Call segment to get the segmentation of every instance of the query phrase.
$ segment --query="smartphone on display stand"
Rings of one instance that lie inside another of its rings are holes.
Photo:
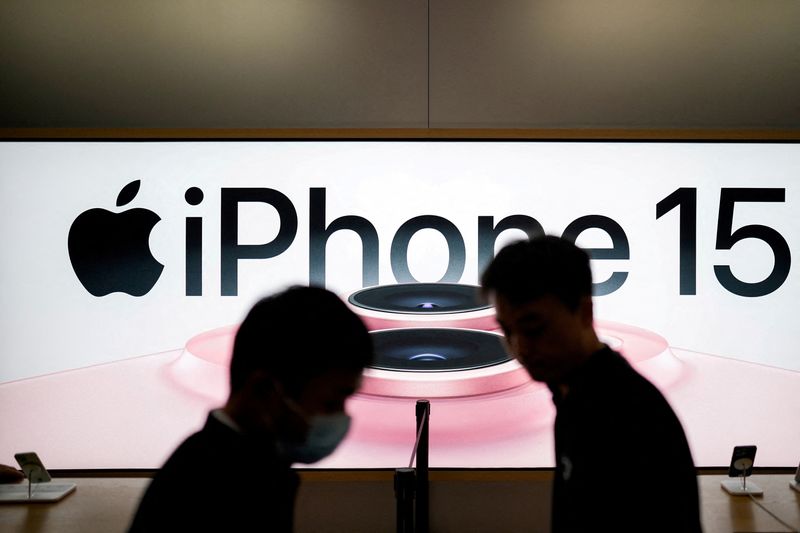
[[[58,501],[76,490],[76,484],[71,482],[51,483],[52,478],[44,466],[37,453],[33,452],[15,453],[15,458],[28,481],[27,483],[11,484],[0,484],[0,503],[54,502]]]
[[[747,478],[751,475],[757,448],[754,444],[745,446],[735,446],[732,455],[729,467],[729,477],[736,479],[723,480],[721,483],[722,488],[733,495],[759,495],[763,494],[763,490],[757,485],[753,483],[747,483]]]

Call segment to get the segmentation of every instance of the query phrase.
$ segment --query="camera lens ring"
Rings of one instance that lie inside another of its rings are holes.
[[[370,331],[397,328],[434,327],[453,327],[489,331],[499,331],[494,309],[477,286],[451,283],[408,283],[400,284],[377,286],[357,290],[349,295],[346,301],[349,308],[358,315]],[[456,294],[462,305],[442,305],[430,296],[433,291],[440,295],[446,293]],[[403,298],[403,305],[386,305],[385,297]],[[379,295],[377,299],[372,299],[371,296]]]
[[[405,284],[381,285],[365,288],[350,294],[348,302],[353,308],[392,314],[435,315],[467,313],[486,310],[492,307],[488,300],[483,294],[481,288],[473,285],[449,283],[403,283]]]
[[[370,332],[375,350],[375,359],[370,367],[375,369],[398,372],[457,372],[493,366],[508,362],[511,358],[506,351],[501,335],[486,331],[457,328],[401,328],[375,331]]]

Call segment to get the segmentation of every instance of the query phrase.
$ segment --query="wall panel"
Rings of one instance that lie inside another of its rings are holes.
[[[530,0],[431,0],[431,126],[442,127],[539,128],[543,127],[690,128],[751,128],[755,127],[800,128],[800,39],[796,38],[800,23],[800,3],[789,1],[756,2],[747,0],[725,2],[685,0],[673,1],[614,0],[605,2]]]
[[[101,0],[80,0],[68,2],[39,2],[9,1],[0,3],[0,124],[5,127],[218,127],[420,127],[426,124],[426,3],[421,0],[363,0],[181,1],[108,2]]]

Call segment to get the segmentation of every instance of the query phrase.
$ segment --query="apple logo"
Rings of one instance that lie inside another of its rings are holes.
[[[113,292],[122,292],[134,296],[143,296],[151,290],[160,276],[164,266],[153,257],[149,247],[149,235],[155,224],[161,220],[157,214],[147,209],[136,208],[117,213],[95,207],[82,213],[71,224],[68,237],[68,252],[73,269],[79,280],[88,292],[95,296],[104,296]],[[139,191],[140,180],[135,180],[124,187],[120,192],[116,202],[118,208],[131,202]]]

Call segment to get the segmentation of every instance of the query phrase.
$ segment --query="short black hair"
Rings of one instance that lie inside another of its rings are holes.
[[[294,286],[284,291],[262,299],[253,306],[236,333],[230,369],[231,392],[240,391],[250,375],[259,370],[266,372],[292,394],[300,393],[311,378],[338,371],[359,372],[372,363],[373,353],[372,339],[362,321],[334,293],[319,287]]]
[[[568,240],[554,236],[545,236],[515,242],[503,248],[496,256],[482,275],[481,284],[485,292],[493,291],[515,305],[535,300],[547,295],[554,296],[569,309],[573,311],[577,309],[581,298],[592,294],[592,278],[588,254]]]

